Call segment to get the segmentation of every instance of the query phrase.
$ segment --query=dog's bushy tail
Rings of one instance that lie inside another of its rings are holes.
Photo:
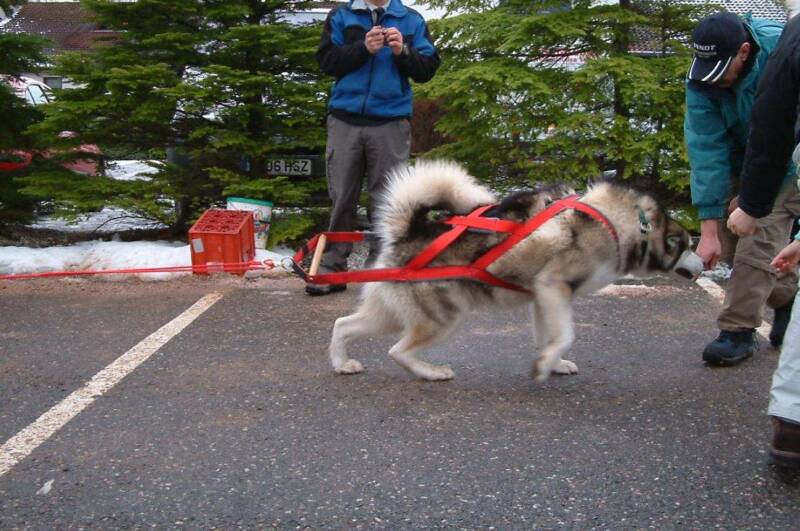
[[[495,202],[495,197],[487,188],[481,185],[461,166],[454,162],[438,160],[417,161],[414,167],[399,167],[390,173],[386,192],[378,211],[377,229],[382,240],[387,243],[399,240],[407,234],[414,215],[421,209],[434,207],[462,214],[470,212],[480,206]]]

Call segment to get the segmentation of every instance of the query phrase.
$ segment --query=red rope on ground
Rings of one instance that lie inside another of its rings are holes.
[[[17,274],[0,275],[0,280],[26,280],[31,279],[78,276],[153,273],[176,273],[187,272],[204,274],[220,272],[237,273],[254,270],[271,270],[276,267],[275,263],[269,259],[262,262],[258,261],[235,263],[216,263],[180,266],[170,266],[147,268],[137,268],[106,270],[53,271],[49,272]]]

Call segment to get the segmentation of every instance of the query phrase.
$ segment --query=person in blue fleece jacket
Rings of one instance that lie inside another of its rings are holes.
[[[336,78],[329,100],[327,122],[326,172],[329,192],[333,205],[329,227],[329,231],[351,231],[356,229],[356,214],[363,181],[366,176],[369,200],[368,215],[371,222],[373,210],[385,188],[387,172],[398,165],[407,163],[410,152],[411,137],[412,91],[409,79],[419,83],[427,82],[434,76],[440,61],[425,22],[419,13],[404,6],[400,0],[351,0],[348,5],[340,5],[331,10],[325,23],[316,58],[324,72]],[[345,271],[352,244],[336,243],[329,246],[322,258],[320,273]],[[305,290],[312,295],[322,295],[345,289],[345,285],[308,285]],[[371,258],[377,253],[374,243],[370,249]]]

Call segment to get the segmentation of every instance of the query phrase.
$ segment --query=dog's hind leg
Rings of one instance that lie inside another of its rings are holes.
[[[454,373],[450,367],[445,365],[437,365],[421,360],[416,357],[422,350],[446,339],[457,327],[458,322],[452,322],[445,328],[436,327],[432,324],[416,324],[407,328],[405,334],[389,351],[389,356],[405,369],[421,379],[432,381],[450,380],[454,377]]]
[[[540,354],[533,367],[532,374],[539,382],[547,379],[551,373],[564,374],[574,374],[578,372],[577,366],[574,362],[562,359],[562,355],[571,348],[574,338],[573,321],[571,303],[571,291],[568,286],[559,283],[541,282],[535,287],[536,299],[534,312],[536,325],[537,343],[540,347]]]
[[[331,362],[335,372],[342,374],[356,374],[363,371],[363,366],[359,361],[349,358],[347,352],[347,347],[350,342],[364,337],[381,335],[398,332],[402,329],[399,323],[394,322],[393,318],[374,306],[374,302],[368,299],[356,313],[337,319],[334,324],[329,351]]]

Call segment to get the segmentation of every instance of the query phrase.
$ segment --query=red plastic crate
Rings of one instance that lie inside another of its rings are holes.
[[[255,250],[254,227],[252,212],[231,210],[208,209],[189,230],[189,239],[191,252],[192,264],[197,265],[212,263],[237,263],[248,262],[255,259]],[[237,273],[244,276],[244,271]]]

